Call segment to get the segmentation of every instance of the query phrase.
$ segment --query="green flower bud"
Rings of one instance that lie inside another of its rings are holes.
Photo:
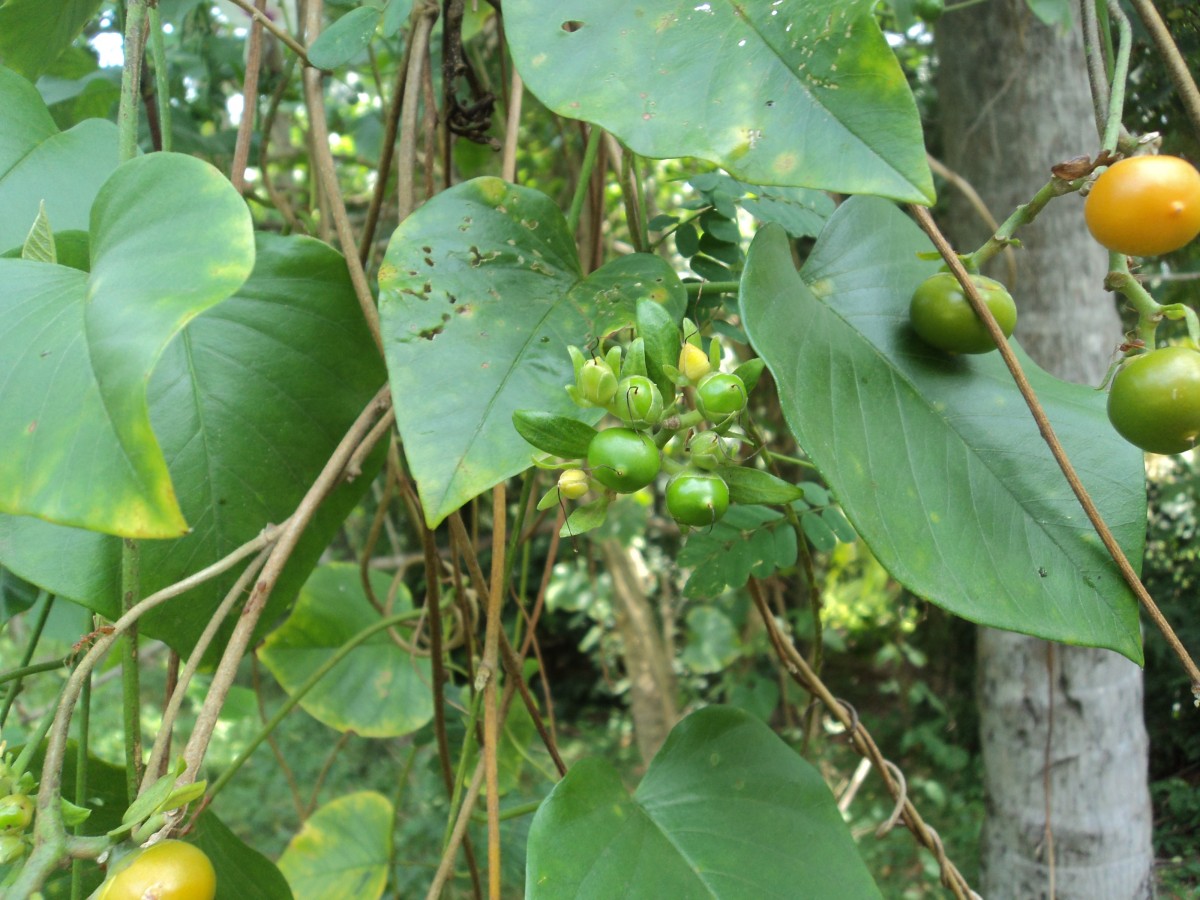
[[[609,407],[613,413],[627,423],[634,426],[650,426],[658,423],[661,419],[663,411],[663,400],[658,387],[646,376],[634,375],[622,379],[617,388],[616,395]]]

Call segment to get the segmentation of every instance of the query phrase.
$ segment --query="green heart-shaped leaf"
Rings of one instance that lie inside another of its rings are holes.
[[[369,737],[391,737],[412,733],[433,718],[430,660],[417,658],[397,645],[389,633],[380,631],[352,650],[298,702],[310,715],[332,728]],[[333,564],[316,569],[305,584],[287,621],[269,635],[258,656],[288,693],[293,693],[349,639],[380,621],[380,614],[365,595],[357,564]],[[381,572],[372,572],[371,586],[380,602],[387,600],[392,579]],[[407,588],[401,584],[392,607],[394,614],[413,608]]]
[[[1069,643],[1111,648],[1140,663],[1141,649],[1136,602],[1078,505],[998,354],[952,358],[921,343],[908,324],[907,309],[913,290],[937,265],[917,259],[930,245],[910,219],[884,201],[854,197],[834,214],[802,272],[795,271],[786,234],[776,225],[762,229],[750,247],[741,286],[743,321],[754,347],[773,372],[788,425],[833,490],[851,522],[889,572],[913,592],[973,622]],[[1103,393],[1054,378],[1019,353],[1022,364],[1075,468],[1130,559],[1140,562],[1145,526],[1143,455],[1118,437],[1108,424]]]
[[[713,705],[691,714],[674,728],[631,798],[608,761],[592,757],[576,763],[540,806],[529,832],[526,872],[526,896],[532,899],[573,897],[620,898],[624,899],[801,897],[852,900],[881,897],[820,774],[759,720],[741,710]]]
[[[101,0],[8,0],[0,5],[0,60],[32,80],[44,72],[72,42],[101,6]]]
[[[512,414],[522,408],[596,422],[602,410],[581,411],[571,403],[563,388],[574,379],[567,346],[594,347],[606,334],[634,323],[637,299],[648,298],[662,304],[677,321],[686,305],[686,293],[665,260],[645,253],[620,258],[584,278],[567,224],[557,206],[541,192],[485,177],[460,184],[434,197],[395,229],[380,271],[380,311],[397,422],[430,528],[484,490],[530,466],[530,447],[512,426]]]
[[[179,339],[170,344],[155,370],[149,385],[150,419],[160,440],[183,509],[194,529],[186,537],[171,541],[148,541],[141,544],[142,593],[150,594],[219,559],[254,536],[267,524],[289,517],[348,428],[386,379],[385,369],[367,331],[342,256],[327,245],[309,238],[259,235],[254,272],[235,295],[191,322]],[[27,517],[0,516],[0,561],[28,580],[112,618],[119,609],[120,540]],[[367,487],[381,460],[379,453],[365,461],[363,476],[339,487],[324,501],[300,542],[273,593],[262,622],[272,622],[295,595],[330,540]],[[236,569],[195,589],[145,617],[142,630],[186,653],[237,576]]]
[[[96,119],[87,120],[64,132],[60,132],[36,88],[11,70],[0,67],[0,183],[0,252],[20,246],[37,216],[40,204],[44,203],[51,227],[56,230],[87,229],[89,221],[89,212],[96,194],[118,164],[117,129],[113,123]]]
[[[872,193],[923,204],[934,197],[917,109],[902,70],[874,18],[874,0],[778,0],[750,3],[727,0],[504,0],[505,33],[516,64],[532,93],[558,114],[595,123],[614,133],[638,154],[659,158],[694,156],[716,163],[739,177],[757,184],[811,187],[848,193]]]
[[[91,272],[17,259],[0,259],[0,357],[11,362],[0,385],[0,510],[109,533],[142,538],[176,537],[188,531],[161,451],[150,425],[145,385],[166,344],[195,316],[231,295],[248,277],[254,260],[252,225],[244,201],[216,169],[190,156],[160,153],[137,158],[119,166],[98,193],[91,212]]]
[[[297,898],[344,898],[358,900],[377,900],[385,890],[392,861],[392,838],[395,814],[391,802],[381,794],[365,791],[342,796],[322,806],[308,818],[280,857],[278,865]]]

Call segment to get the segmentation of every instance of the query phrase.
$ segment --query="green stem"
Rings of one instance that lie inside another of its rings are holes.
[[[130,0],[127,9],[124,40],[124,60],[119,107],[117,121],[119,131],[118,140],[118,162],[124,162],[136,156],[137,148],[141,66],[145,47],[147,0]]]
[[[1108,6],[1109,14],[1117,21],[1119,38],[1113,73],[1110,82],[1110,101],[1103,142],[1103,149],[1116,151],[1121,129],[1121,124],[1132,42],[1132,29],[1128,19],[1120,8],[1119,3],[1109,1]]]
[[[1105,279],[1105,287],[1109,290],[1119,292],[1133,307],[1138,315],[1136,334],[1138,339],[1144,343],[1146,351],[1154,349],[1156,332],[1159,324],[1163,318],[1163,308],[1128,270],[1127,258],[1122,254],[1114,252],[1110,254],[1110,271]]]
[[[698,296],[703,293],[736,293],[740,287],[740,282],[736,281],[729,281],[727,282],[689,282],[684,285],[689,297],[693,297]]]
[[[571,205],[567,218],[568,233],[574,235],[578,227],[583,205],[591,178],[591,174],[594,168],[599,146],[603,131],[599,126],[592,125],[590,131],[582,164]]]
[[[455,781],[449,807],[450,813],[444,834],[442,848],[444,852],[450,841],[456,819],[464,786],[467,779],[467,768],[471,750],[474,745],[474,739],[477,732],[479,716],[484,692],[479,691],[474,693],[455,777]]]
[[[638,245],[645,251],[649,246],[649,239],[647,227],[647,214],[644,187],[637,165],[639,157],[630,150],[627,150],[636,198],[638,237]]]
[[[27,770],[35,752],[42,744],[54,721],[57,711],[58,701],[62,696],[64,686],[59,691],[55,701],[46,711],[34,732],[28,736],[25,744],[11,768],[11,773],[14,778],[18,778]]]
[[[61,659],[23,666],[0,673],[0,684],[12,681],[19,682],[11,692],[14,697],[19,687],[19,683],[25,676],[48,671],[52,671],[62,668],[68,664],[68,658]],[[0,719],[1,725],[4,719]]]
[[[43,591],[35,603],[44,600],[17,669],[0,675],[0,683],[11,680],[16,680],[6,694],[3,705],[0,709],[0,727],[2,727],[21,688],[21,680],[25,675],[35,673],[29,670],[29,665],[47,621],[54,599],[54,595],[46,595]]]
[[[149,7],[150,49],[154,71],[156,100],[158,107],[162,149],[165,153],[172,150],[171,134],[171,115],[169,97],[169,75],[165,52],[160,10],[157,1]]]
[[[91,676],[82,685],[79,708],[75,790],[74,803],[82,808],[86,806],[88,787],[88,754],[90,726]],[[83,896],[84,861],[76,858],[72,861],[71,882],[71,900],[80,900]],[[74,826],[75,835],[82,835],[84,828],[84,822]]]
[[[128,802],[132,803],[137,797],[140,778],[142,740],[141,739],[138,629],[135,623],[120,640],[122,673],[123,719],[125,734],[125,772]],[[128,613],[140,600],[140,547],[136,540],[125,537],[122,542],[121,596],[122,614]]]
[[[499,817],[501,821],[507,820],[524,816],[536,812],[543,801],[539,800],[516,805],[501,812]],[[472,816],[473,821],[480,823],[486,822],[486,818],[477,814]]]
[[[375,634],[401,623],[419,618],[426,612],[422,608],[406,611],[380,620],[364,629],[346,642],[302,683],[287,699],[256,736],[243,750],[213,784],[208,793],[208,802],[212,800],[256,750],[312,688],[353,650]]]
[[[1052,177],[1034,196],[1028,203],[1018,206],[1009,217],[979,249],[963,257],[963,264],[969,272],[978,272],[985,263],[1013,243],[1013,235],[1019,227],[1031,223],[1052,199],[1077,190],[1084,184],[1082,179],[1074,182]]]

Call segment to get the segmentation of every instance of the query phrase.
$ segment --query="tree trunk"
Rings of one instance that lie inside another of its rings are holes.
[[[661,746],[678,719],[675,678],[653,610],[628,548],[616,539],[605,539],[600,544],[606,567],[612,579],[616,624],[623,644],[622,655],[629,683],[630,706],[635,738],[644,763],[648,764]]]
[[[987,808],[982,838],[983,894],[990,900],[1042,898],[1120,900],[1153,896],[1153,858],[1141,671],[1113,652],[1053,645],[1024,636],[983,629],[978,644],[978,687]],[[1053,163],[1099,150],[1079,29],[1063,34],[1040,25],[1023,0],[994,0],[947,15],[938,26],[938,88],[945,163],[973,185],[995,216],[1002,220],[1046,182]],[[1080,198],[1071,196],[1054,201],[1035,223],[1020,232],[1024,247],[1015,251],[1018,273],[1013,280],[1003,259],[991,274],[1009,284],[1020,311],[1016,338],[1040,365],[1064,379],[1099,385],[1122,334],[1114,300],[1102,288],[1107,256],[1086,234]],[[979,245],[990,231],[961,196],[949,196],[949,221],[955,245],[967,251]]]

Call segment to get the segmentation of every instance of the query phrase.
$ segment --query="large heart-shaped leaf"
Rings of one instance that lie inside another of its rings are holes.
[[[339,797],[321,807],[306,820],[300,832],[295,835],[279,859],[279,866],[296,897],[318,900],[372,900],[381,896],[387,883],[391,860],[394,811],[391,802],[379,793],[365,791]]]
[[[204,851],[216,870],[219,897],[243,900],[292,900],[293,894],[284,876],[270,860],[247,844],[227,827],[210,808],[206,808],[197,819],[193,828],[189,829],[188,840]]]
[[[684,289],[663,259],[642,253],[619,258],[584,278],[571,235],[557,206],[541,193],[486,176],[443,191],[402,223],[392,236],[379,276],[381,317],[398,426],[431,528],[468,500],[529,466],[532,449],[512,426],[512,414],[519,409],[539,410],[596,422],[601,411],[580,411],[562,389],[574,379],[567,345],[593,346],[608,333],[634,322],[637,299],[648,297],[664,305],[678,322],[687,301]]]
[[[397,645],[389,633],[381,631],[353,649],[299,701],[307,713],[332,728],[369,737],[393,737],[411,733],[433,719],[430,660],[414,658],[413,654]],[[319,567],[306,582],[287,621],[268,636],[258,656],[288,693],[293,693],[349,639],[380,621],[380,614],[367,599],[357,566],[343,563]],[[380,600],[388,597],[391,578],[383,573],[371,572],[372,589]],[[408,590],[401,584],[391,608],[394,614],[413,608]]]
[[[953,358],[925,346],[908,327],[907,308],[913,289],[936,267],[916,257],[930,245],[911,221],[887,202],[858,197],[842,206],[831,220],[801,273],[796,273],[785,233],[774,225],[761,230],[750,247],[740,290],[746,332],[774,375],[788,425],[834,491],[849,518],[883,565],[910,590],[973,622],[1070,643],[1111,648],[1140,663],[1141,652],[1136,602],[1089,524],[1043,440],[998,354]],[[1117,436],[1107,422],[1102,392],[1058,380],[1018,355],[1079,475],[1131,560],[1141,560],[1145,518],[1142,454]]]
[[[881,897],[820,774],[759,720],[742,710],[713,706],[695,712],[676,725],[631,798],[614,767],[604,759],[590,758],[575,764],[541,805],[530,828],[526,872],[527,898],[717,898],[731,900],[771,897],[855,899]]]
[[[244,201],[216,169],[190,156],[159,153],[133,159],[115,170],[96,197],[90,217],[91,272],[19,259],[0,259],[0,359],[7,361],[0,382],[0,510],[130,537],[161,538],[181,536],[188,530],[149,419],[145,385],[166,345],[191,319],[227,297],[247,279],[254,261],[252,225]]]
[[[113,123],[96,119],[84,121],[65,132],[60,132],[36,88],[11,70],[0,67],[0,156],[0,251],[20,246],[38,214],[39,204],[44,203],[51,225],[55,230],[86,229],[93,200],[100,188],[118,164],[117,129]]]
[[[293,512],[347,429],[387,377],[366,328],[341,254],[317,240],[259,235],[254,273],[233,297],[191,322],[180,338],[168,346],[149,383],[150,418],[161,443],[183,509],[194,529],[180,540],[141,543],[142,593],[151,593],[215,561],[257,534],[268,523],[281,521]],[[110,617],[118,611],[119,539],[26,517],[0,516],[0,561],[26,579]],[[357,481],[338,487],[325,501],[299,543],[274,592],[263,620],[269,623],[294,596],[328,542],[362,494],[381,461],[376,454]],[[238,573],[232,572],[189,592],[143,620],[145,632],[185,651],[192,644]]]
[[[44,72],[73,41],[101,5],[101,0],[6,0],[0,7],[0,61],[32,80]]]
[[[744,180],[758,184],[812,187],[848,193],[871,193],[924,204],[934,197],[917,110],[906,80],[873,15],[874,0],[778,0],[750,3],[727,0],[505,0],[505,30],[515,62],[531,91],[556,113],[601,124],[639,154],[658,158],[694,156],[715,162]]]

